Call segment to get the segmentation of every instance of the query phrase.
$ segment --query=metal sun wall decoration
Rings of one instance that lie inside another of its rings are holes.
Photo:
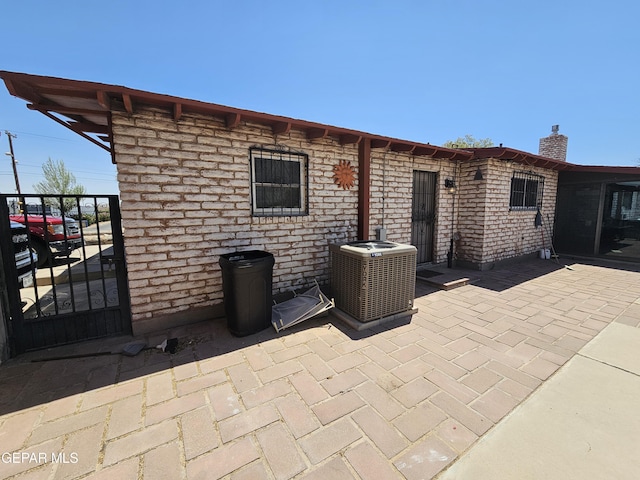
[[[333,178],[335,183],[344,190],[349,189],[353,187],[355,183],[355,169],[351,165],[350,161],[340,160],[338,165],[335,165],[333,168],[334,173]]]

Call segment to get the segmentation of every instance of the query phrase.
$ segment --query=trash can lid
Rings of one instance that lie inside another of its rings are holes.
[[[265,261],[273,261],[273,254],[265,251],[255,250],[251,250],[247,251],[238,251],[220,255],[219,264],[244,264]]]

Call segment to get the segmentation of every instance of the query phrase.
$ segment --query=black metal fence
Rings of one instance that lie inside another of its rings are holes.
[[[11,221],[0,222],[0,251],[2,255],[4,284],[7,294],[5,317],[9,319],[8,325],[10,345],[13,353],[121,333],[130,332],[129,299],[118,196],[84,196],[0,195],[0,217]],[[31,275],[19,275],[16,266],[16,237],[23,240],[26,233]],[[21,236],[12,235],[12,227],[15,231],[23,225]]]

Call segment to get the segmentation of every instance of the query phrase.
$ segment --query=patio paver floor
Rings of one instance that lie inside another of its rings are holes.
[[[273,479],[306,478],[400,479],[434,478],[548,379],[612,321],[640,327],[640,267],[612,268],[575,262],[569,270],[544,260],[533,260],[486,272],[474,272],[470,284],[445,292],[418,281],[415,303],[419,311],[412,319],[357,332],[344,326],[331,316],[311,320],[278,334],[269,330],[244,338],[233,338],[219,319],[149,336],[151,346],[168,337],[180,337],[180,350],[174,356],[150,349],[133,358],[119,355],[31,363],[35,358],[117,348],[129,339],[111,339],[27,354],[0,365],[0,452],[35,453],[28,460],[0,463],[0,477],[20,479],[53,478],[186,478]]]

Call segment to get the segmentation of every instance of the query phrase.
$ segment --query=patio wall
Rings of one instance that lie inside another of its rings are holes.
[[[316,280],[327,283],[329,274],[328,244],[357,239],[358,149],[356,144],[341,145],[336,138],[307,139],[303,132],[294,130],[275,136],[270,127],[244,122],[232,129],[227,128],[223,119],[197,114],[185,114],[176,123],[170,110],[140,106],[133,115],[114,111],[112,115],[113,141],[117,163],[129,280],[133,328],[136,333],[222,315],[222,280],[218,263],[220,255],[238,250],[259,249],[273,253],[276,260],[273,280],[275,293],[306,286]],[[459,236],[456,246],[458,261],[482,268],[504,259],[532,253],[541,248],[540,230],[533,227],[534,212],[509,212],[509,194],[512,171],[523,169],[521,165],[494,160],[458,164],[449,160],[440,160],[381,149],[372,149],[371,164],[370,238],[375,238],[375,227],[385,225],[388,240],[404,243],[411,242],[411,209],[413,172],[417,170],[437,173],[434,263],[446,262],[452,230]],[[249,150],[253,145],[306,153],[309,157],[308,188],[309,214],[301,216],[255,217],[251,216]],[[333,182],[333,168],[341,160],[349,161],[356,171],[356,184],[350,189],[341,189]],[[544,211],[553,212],[557,175],[548,170],[532,169],[545,177]],[[455,178],[458,187],[453,196],[443,186],[445,178]],[[472,181],[477,165],[485,166],[485,181]]]
[[[183,115],[177,123],[169,110],[139,107],[134,115],[113,112],[112,124],[121,197],[134,333],[177,323],[185,323],[222,314],[222,280],[218,263],[220,255],[237,250],[260,249],[273,253],[276,260],[273,279],[275,293],[309,285],[314,279],[326,283],[329,274],[328,244],[356,240],[358,187],[357,182],[358,152],[356,144],[342,145],[334,138],[308,140],[303,132],[293,131],[275,137],[269,127],[242,122],[234,129],[225,128],[224,120],[201,115]],[[302,216],[272,217],[251,217],[249,148],[257,145],[272,148],[276,146],[309,154],[309,214]],[[441,162],[388,152],[387,169],[383,172],[381,160],[382,150],[372,152],[372,197],[370,238],[375,238],[376,221],[382,220],[381,196],[384,175],[385,195],[384,221],[390,240],[407,243],[411,240],[411,194],[413,169],[439,170]],[[333,168],[341,160],[348,160],[356,170],[356,183],[353,188],[344,190],[333,182]],[[441,240],[439,257],[444,256]]]
[[[375,238],[377,227],[384,225],[387,230],[387,239],[399,243],[411,243],[413,179],[414,170],[438,173],[436,189],[436,210],[434,248],[434,263],[445,263],[449,245],[450,227],[452,219],[454,197],[449,194],[443,185],[445,178],[453,178],[456,166],[452,161],[381,150],[372,150],[371,171],[370,238]]]
[[[458,264],[472,266],[478,266],[482,264],[484,256],[483,246],[485,239],[485,223],[487,216],[485,201],[487,194],[487,180],[489,172],[488,160],[462,164],[459,170],[457,196],[458,201],[457,230],[459,239],[456,243],[456,259]],[[482,171],[484,180],[472,180],[478,168]]]
[[[332,140],[308,141],[301,132],[292,132],[275,138],[268,128],[244,123],[230,131],[222,119],[187,114],[175,123],[167,110],[146,109],[132,116],[113,114],[113,125],[122,207],[134,329],[143,321],[187,311],[192,318],[199,309],[204,317],[212,315],[210,307],[222,303],[222,282],[218,261],[221,254],[237,250],[260,249],[274,254],[276,261],[274,269],[274,291],[306,285],[316,279],[323,281],[328,278],[328,243],[355,239],[357,216],[357,188],[342,191],[333,182],[333,165],[343,158],[357,168],[357,148],[352,145],[342,146]],[[309,154],[309,216],[252,217],[250,209],[249,147],[257,145],[273,147],[274,144]]]
[[[486,159],[461,165],[459,185],[461,209],[458,218],[458,230],[460,237],[458,244],[458,264],[481,269],[492,268],[496,263],[510,259],[537,254],[542,247],[542,236],[543,232],[546,248],[550,247],[548,219],[553,222],[556,200],[558,175],[556,171],[495,159]],[[511,180],[515,171],[526,171],[544,177],[544,191],[541,211],[544,229],[535,227],[534,223],[536,210],[518,211],[509,209]],[[484,179],[479,181],[473,180],[478,165],[482,170]]]

